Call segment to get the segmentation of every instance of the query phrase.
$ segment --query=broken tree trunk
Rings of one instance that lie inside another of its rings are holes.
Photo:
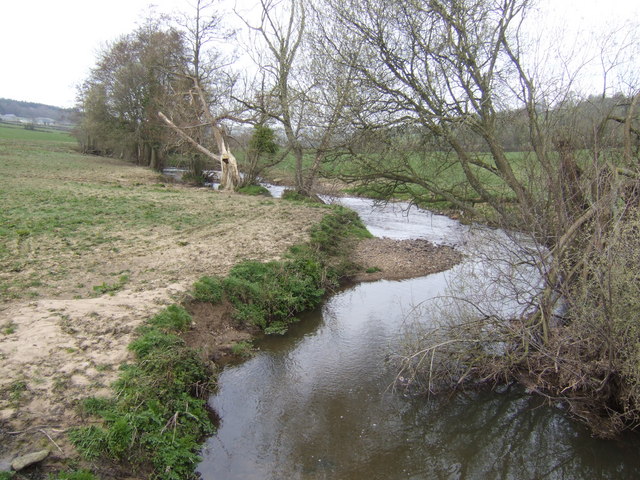
[[[216,161],[220,162],[221,171],[220,180],[220,190],[234,191],[240,182],[240,177],[236,159],[231,153],[219,127],[216,125],[211,125],[220,154],[215,154],[195,140],[176,125],[165,115],[161,112],[158,113],[159,118],[173,130],[183,139],[192,145],[199,151],[208,157]]]

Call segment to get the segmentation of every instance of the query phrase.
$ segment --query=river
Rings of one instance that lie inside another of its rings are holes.
[[[319,309],[306,313],[285,337],[266,337],[258,343],[259,352],[246,362],[226,368],[219,377],[219,389],[208,402],[221,418],[218,433],[206,441],[198,471],[205,480],[328,479],[348,480],[401,479],[613,479],[640,478],[639,438],[629,435],[614,441],[594,440],[584,426],[570,419],[560,405],[548,405],[540,397],[528,395],[517,387],[501,387],[497,391],[468,393],[430,398],[411,398],[390,389],[397,371],[388,358],[399,349],[416,322],[429,322],[429,301],[443,295],[458,276],[478,271],[478,262],[470,254],[487,229],[466,227],[448,218],[415,209],[409,215],[396,205],[377,208],[368,200],[345,198],[341,202],[356,210],[373,234],[398,238],[426,238],[435,243],[455,245],[469,255],[467,261],[448,272],[402,281],[380,281],[355,285],[334,294]],[[478,278],[490,277],[484,265]]]

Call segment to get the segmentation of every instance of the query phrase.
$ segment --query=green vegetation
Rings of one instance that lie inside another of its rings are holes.
[[[71,143],[75,145],[77,142],[75,138],[67,132],[39,126],[34,129],[28,129],[23,126],[4,124],[0,123],[0,139],[5,139],[31,142],[32,141],[40,142],[38,141],[54,142]]]
[[[231,346],[231,350],[234,355],[243,357],[247,357],[251,356],[251,352],[253,347],[252,343],[247,341],[243,341],[235,343]]]
[[[10,400],[13,404],[18,404],[22,399],[23,395],[27,390],[27,385],[26,381],[22,380],[15,380],[9,387],[8,396]]]
[[[0,332],[4,335],[10,335],[14,333],[16,329],[16,324],[11,320],[10,320],[1,325],[0,328]]]
[[[271,194],[268,189],[260,185],[248,185],[241,187],[237,190],[239,194],[240,193],[247,195],[258,196],[257,195],[271,197]]]
[[[267,262],[244,261],[234,266],[224,279],[213,277],[202,277],[194,286],[194,299],[216,303],[225,298],[234,306],[234,318],[241,323],[258,326],[268,334],[284,334],[290,324],[296,321],[295,314],[316,307],[321,301],[327,288],[336,287],[341,276],[349,272],[352,267],[345,258],[350,239],[371,237],[355,213],[337,205],[320,223],[311,229],[309,243],[292,247],[284,260]]]
[[[105,425],[76,428],[70,432],[70,439],[85,458],[94,459],[105,457],[117,460],[125,459],[136,465],[144,465],[145,459],[152,463],[155,474],[154,478],[173,480],[192,478],[194,468],[198,461],[197,451],[203,436],[213,432],[213,427],[208,417],[203,397],[208,391],[210,376],[195,351],[187,347],[178,334],[190,326],[191,318],[182,307],[172,305],[148,321],[147,325],[139,329],[139,337],[128,347],[135,353],[136,359],[134,363],[122,367],[119,378],[114,385],[115,398],[89,398],[84,401],[83,409],[86,414],[101,416]]]
[[[194,299],[201,302],[205,302],[216,303],[222,300],[223,292],[223,288],[222,281],[218,277],[204,276],[194,283],[193,294]]]
[[[121,275],[116,282],[112,284],[108,284],[104,281],[101,285],[93,286],[93,290],[96,294],[101,295],[107,294],[112,295],[121,290],[124,286],[129,280],[129,275]]]

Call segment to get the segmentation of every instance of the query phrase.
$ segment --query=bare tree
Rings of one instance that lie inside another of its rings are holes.
[[[318,13],[312,10],[307,0],[289,0],[282,2],[271,0],[259,0],[262,9],[260,21],[256,26],[246,19],[246,25],[263,48],[253,52],[253,57],[259,67],[261,80],[252,100],[244,99],[245,105],[283,128],[287,149],[295,159],[295,189],[305,196],[313,195],[315,182],[328,153],[344,132],[338,132],[346,122],[349,97],[354,87],[349,65],[330,64],[325,61],[329,52],[323,44],[324,37],[318,34],[320,26]]]
[[[222,122],[231,116],[229,109],[220,108],[224,103],[223,95],[230,97],[229,91],[234,81],[233,76],[228,74],[224,56],[217,50],[208,50],[207,46],[215,40],[221,40],[221,18],[215,9],[216,1],[197,0],[194,9],[194,16],[183,15],[179,22],[184,30],[186,40],[190,46],[191,51],[190,68],[177,73],[185,80],[180,87],[174,91],[175,102],[169,107],[168,115],[159,110],[158,117],[182,139],[208,158],[220,163],[220,189],[233,191],[241,182],[236,159],[230,150]],[[206,146],[206,138],[209,134],[213,136],[216,153]]]
[[[573,300],[586,279],[593,278],[592,259],[603,252],[609,239],[606,234],[638,206],[638,154],[633,152],[629,141],[637,123],[637,84],[616,108],[625,107],[623,115],[605,115],[600,122],[618,121],[625,127],[625,146],[622,151],[612,148],[586,152],[576,140],[570,90],[552,90],[533,66],[527,64],[522,33],[530,2],[526,0],[430,0],[423,2],[399,0],[323,0],[327,19],[334,18],[341,37],[354,39],[354,48],[334,48],[336,58],[356,71],[354,80],[368,101],[357,117],[359,124],[347,151],[346,179],[370,185],[385,196],[401,193],[423,202],[447,202],[460,210],[490,219],[507,228],[528,232],[540,247],[535,265],[543,280],[541,291],[532,297],[519,322],[517,358],[530,360],[532,351],[541,353],[540,358],[559,360],[551,348],[557,348],[561,330],[552,331],[552,321],[561,301]],[[500,133],[510,118],[509,112],[516,112],[526,128],[525,144],[517,162],[508,156]],[[609,336],[591,360],[593,366],[614,353],[616,343]],[[604,385],[615,374],[614,362],[609,370],[598,370],[597,376]],[[568,376],[559,380],[557,391],[569,391]],[[566,320],[578,324],[581,319],[568,315]],[[574,377],[575,385],[592,388]],[[503,326],[512,326],[514,319],[505,319]],[[541,361],[537,364],[544,372],[548,365]]]

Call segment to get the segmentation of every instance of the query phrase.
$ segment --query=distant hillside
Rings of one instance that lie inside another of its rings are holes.
[[[76,124],[78,113],[75,109],[66,109],[58,107],[36,103],[26,102],[0,98],[0,115],[14,115],[20,118],[32,120],[40,118],[53,119],[56,124],[67,125]]]

